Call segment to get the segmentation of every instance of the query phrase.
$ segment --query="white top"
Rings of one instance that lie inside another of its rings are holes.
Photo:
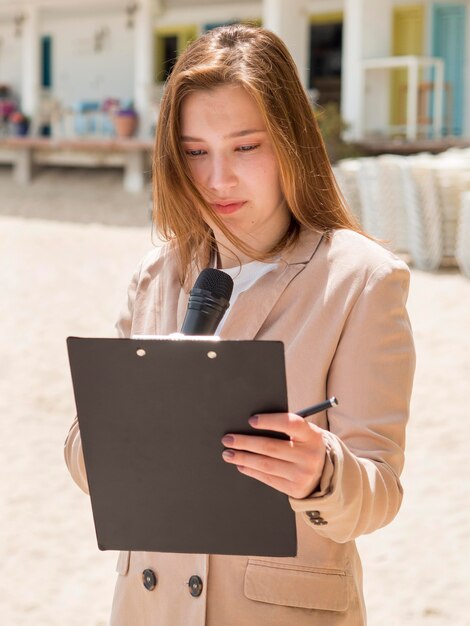
[[[267,263],[260,261],[253,261],[243,265],[221,270],[232,277],[234,283],[233,290],[230,301],[230,306],[227,310],[218,326],[215,334],[219,335],[228,314],[240,294],[248,289],[258,280],[264,275],[277,267],[279,263]]]

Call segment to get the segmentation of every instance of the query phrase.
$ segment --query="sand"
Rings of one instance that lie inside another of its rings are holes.
[[[115,319],[125,300],[127,284],[138,261],[151,245],[149,221],[149,191],[134,196],[123,192],[118,172],[50,169],[41,173],[29,188],[18,187],[12,180],[8,168],[0,168],[0,474],[0,623],[4,626],[104,626],[107,622],[114,588],[116,554],[97,550],[89,500],[73,483],[63,463],[63,441],[75,411],[65,344],[67,335],[112,336]],[[418,361],[408,438],[407,462],[403,478],[405,497],[402,509],[392,525],[358,541],[364,564],[365,589],[370,626],[465,626],[470,624],[470,493],[467,455],[470,426],[468,403],[470,372],[470,281],[454,270],[426,273],[413,270],[409,309],[415,333]]]

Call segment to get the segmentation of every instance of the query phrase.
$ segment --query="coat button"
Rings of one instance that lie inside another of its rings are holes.
[[[143,583],[144,587],[148,590],[151,591],[156,587],[157,583],[157,577],[155,573],[151,569],[147,569],[143,571],[142,576]]]
[[[191,576],[188,583],[191,596],[196,597],[200,596],[202,592],[203,588],[203,583],[202,579],[198,576],[196,575],[192,575],[194,576]]]
[[[309,518],[309,520],[313,525],[322,526],[327,524],[328,522],[322,518],[320,512],[315,510],[316,511],[307,511],[306,513]]]

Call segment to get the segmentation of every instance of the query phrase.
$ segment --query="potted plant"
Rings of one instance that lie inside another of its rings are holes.
[[[118,108],[114,114],[114,123],[117,137],[122,138],[126,138],[134,136],[138,126],[138,115],[134,108],[133,104],[129,102],[129,105]]]
[[[21,111],[14,111],[9,115],[9,120],[13,134],[17,136],[24,136],[28,134],[30,123],[30,118],[22,113]]]

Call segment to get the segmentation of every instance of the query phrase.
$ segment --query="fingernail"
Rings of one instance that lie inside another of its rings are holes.
[[[230,450],[224,450],[222,454],[223,458],[226,459],[232,459],[234,456],[234,451]]]
[[[234,438],[233,437],[229,435],[225,435],[222,439],[222,443],[226,446],[232,446],[234,442]]]
[[[255,415],[251,417],[250,417],[248,421],[251,426],[256,426],[258,422],[258,417],[259,416]]]

